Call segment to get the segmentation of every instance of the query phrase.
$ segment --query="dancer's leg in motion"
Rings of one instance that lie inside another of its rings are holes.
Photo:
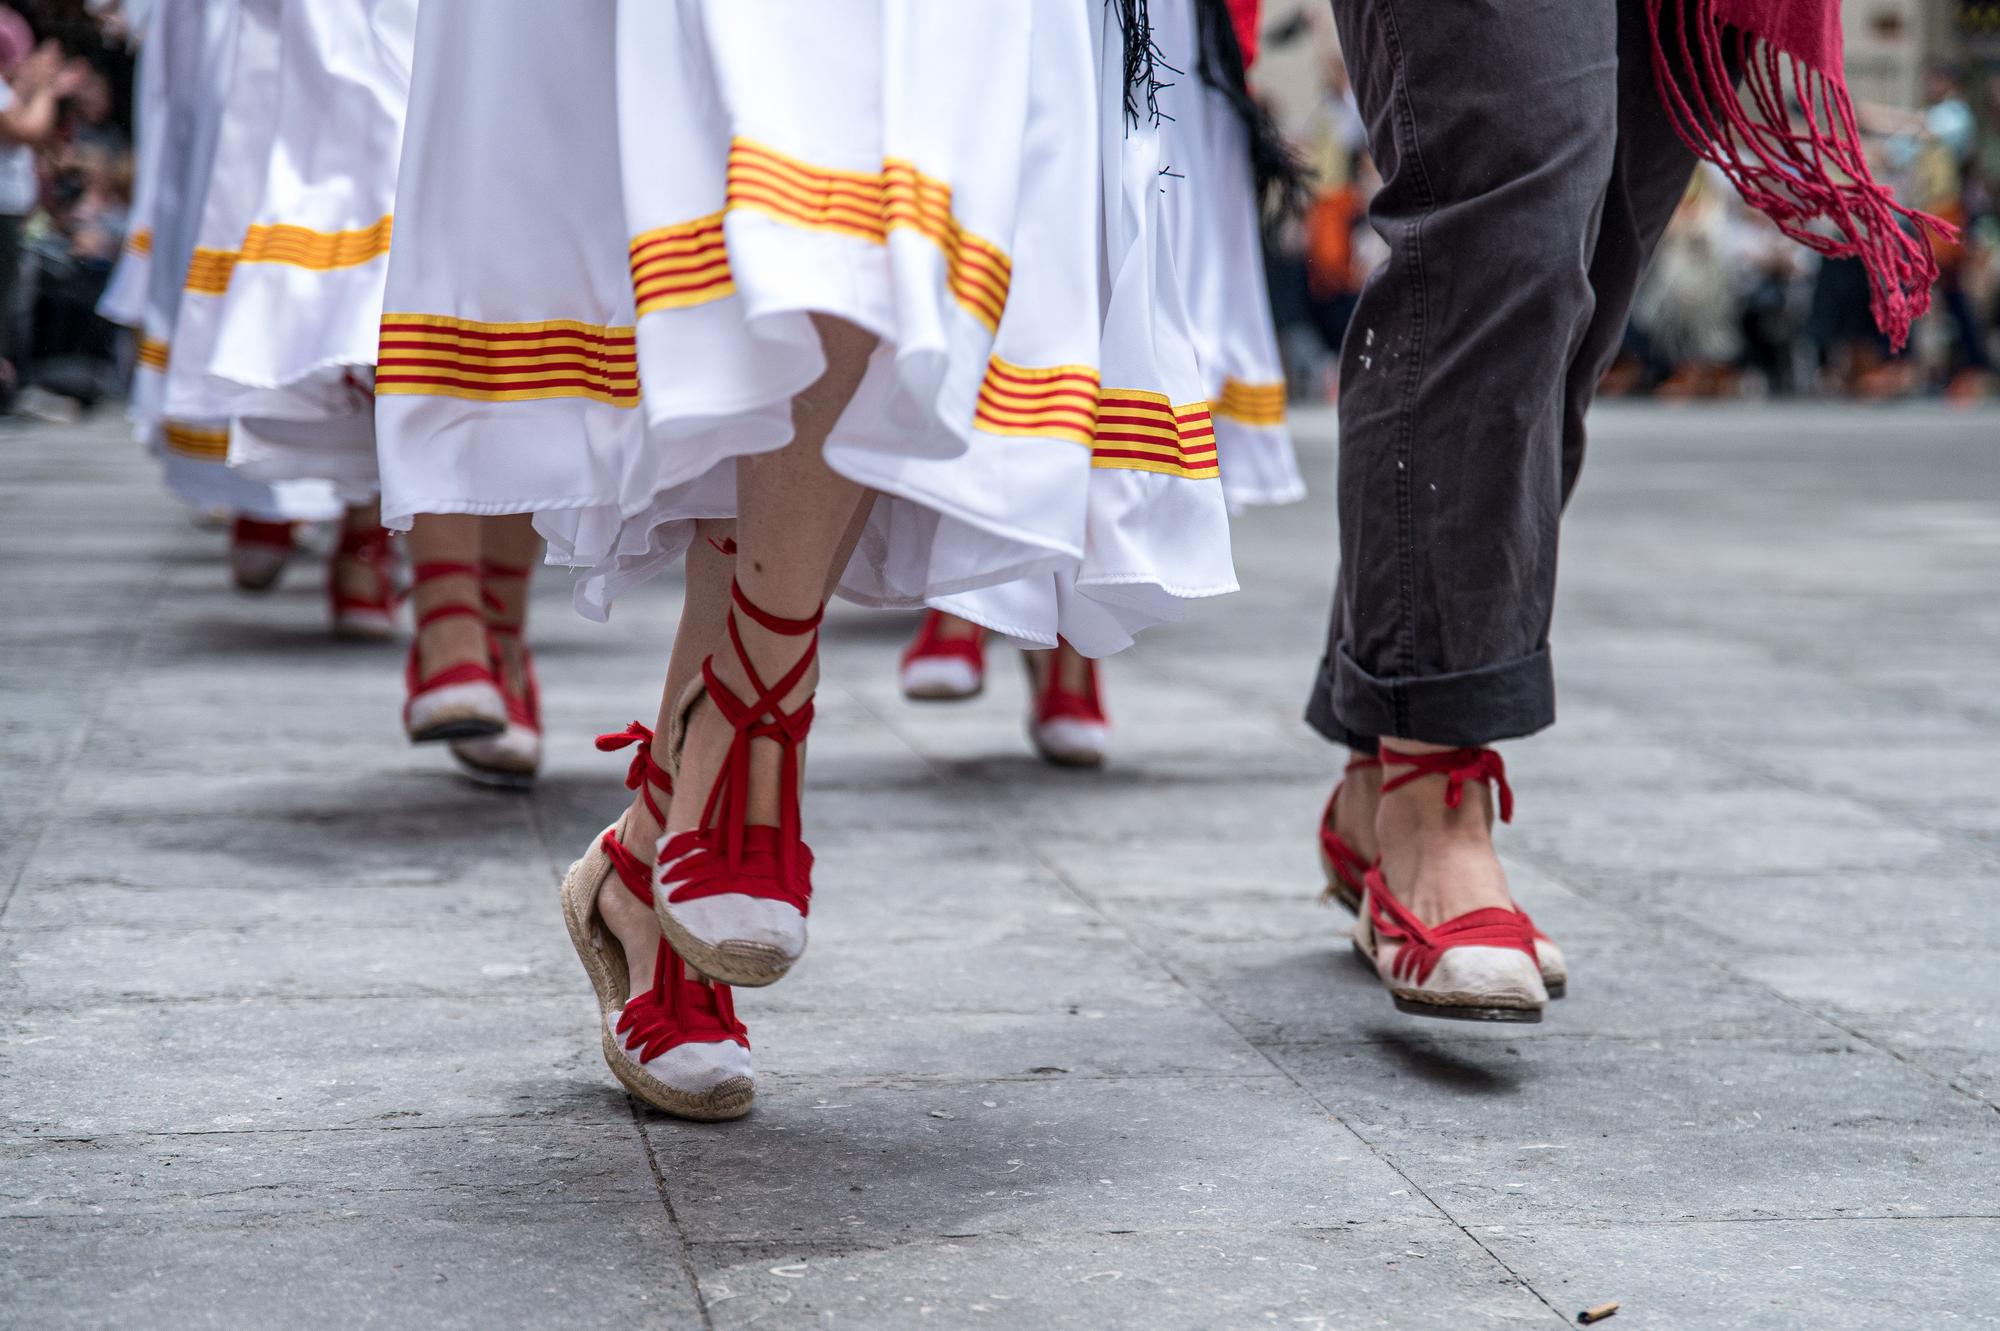
[[[480,567],[483,548],[482,517],[459,514],[420,514],[414,517],[408,539],[412,568],[412,599],[417,625],[407,674],[406,729],[413,740],[457,740],[501,733],[506,727],[507,709],[492,668],[491,640],[483,607]]]
[[[1355,754],[1320,834],[1333,894],[1354,902],[1375,883],[1356,934],[1403,1006],[1422,1002],[1422,989],[1454,989],[1434,1015],[1538,1014],[1542,985],[1512,973],[1528,951],[1555,992],[1561,962],[1515,911],[1489,828],[1508,798],[1492,741],[1531,734],[1554,720],[1554,688],[1548,650],[1559,520],[1582,458],[1584,409],[1613,352],[1640,272],[1693,166],[1665,119],[1653,82],[1646,5],[1630,0],[1588,11],[1493,15],[1469,10],[1417,27],[1398,16],[1403,0],[1334,0],[1385,187],[1370,211],[1393,256],[1368,282],[1343,352],[1341,476],[1342,569],[1329,646],[1308,719]],[[1487,24],[1505,26],[1507,59],[1477,67],[1460,53],[1483,44]],[[1496,1001],[1473,1002],[1484,985]],[[1517,188],[1532,173],[1543,186]]]
[[[518,514],[480,518],[482,580],[485,588],[484,606],[498,646],[508,696],[524,696],[528,687],[528,667],[524,639],[532,574],[543,558],[543,541],[534,529],[532,514]]]
[[[811,855],[800,838],[797,805],[810,700],[818,680],[817,622],[838,564],[852,545],[869,493],[830,469],[822,445],[861,381],[874,341],[870,335],[831,317],[813,316],[827,363],[822,377],[793,400],[794,438],[781,450],[738,460],[737,562],[724,622],[726,644],[703,660],[701,684],[673,703],[669,718],[668,754],[677,771],[655,904],[668,939],[694,969],[729,984],[762,985],[782,977],[804,949]]]
[[[481,606],[507,712],[506,727],[500,734],[454,741],[450,751],[467,776],[483,784],[522,789],[531,784],[539,768],[542,752],[539,688],[525,635],[531,582],[535,566],[541,562],[543,546],[529,513],[479,518]]]
[[[703,659],[726,646],[726,619],[735,564],[734,521],[705,521],[698,524],[696,542],[686,558],[686,589],[651,747],[652,762],[664,771],[671,710],[699,673]],[[660,931],[655,912],[609,879],[598,896],[599,912],[626,952],[635,991],[650,983]],[[636,794],[617,827],[619,838],[643,864],[652,865],[664,825],[654,817],[646,801]],[[871,504],[863,501],[832,564],[824,594],[829,598],[863,531]],[[666,807],[656,792],[655,801]]]
[[[823,444],[860,382],[875,339],[839,319],[815,317],[828,363],[824,376],[793,400],[794,440],[779,450],[738,460],[739,511],[734,579],[744,599],[767,616],[793,621],[812,619],[822,609],[829,580],[867,491],[831,470],[823,459]],[[694,829],[734,736],[734,728],[715,706],[697,706],[691,716],[678,781],[683,798],[676,799],[668,821],[668,835]],[[749,614],[738,613],[734,624],[749,660],[766,685],[781,680],[814,644],[811,635],[778,633]],[[751,744],[748,821],[753,826],[776,826],[779,820],[779,745],[762,741]],[[738,652],[716,649],[709,659],[719,680],[740,698],[753,699],[758,695]],[[813,694],[819,674],[815,660],[777,704],[787,712],[795,710]]]
[[[340,535],[328,568],[328,588],[332,626],[335,636],[376,639],[390,637],[394,631],[395,590],[389,536],[381,526],[379,500],[348,506],[343,516]]]

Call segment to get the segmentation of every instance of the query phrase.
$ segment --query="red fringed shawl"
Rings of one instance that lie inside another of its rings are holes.
[[[1748,203],[1767,214],[1787,235],[1828,257],[1860,259],[1869,272],[1873,318],[1898,349],[1906,342],[1911,324],[1927,310],[1938,271],[1931,240],[1953,238],[1956,230],[1939,219],[1903,206],[1869,172],[1853,107],[1846,90],[1839,0],[1649,0],[1658,86],[1678,133],[1698,155],[1722,169]],[[1813,226],[1820,221],[1832,224],[1832,234]]]

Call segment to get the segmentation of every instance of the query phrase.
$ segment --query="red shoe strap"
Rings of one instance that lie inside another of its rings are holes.
[[[749,600],[738,583],[732,582],[733,605],[771,632],[785,636],[814,635],[804,651],[775,684],[766,685],[744,645],[734,609],[726,620],[730,643],[754,693],[749,702],[739,697],[716,675],[712,656],[702,666],[708,696],[734,732],[727,754],[705,804],[701,827],[720,831],[725,862],[732,873],[742,871],[749,833],[751,746],[757,740],[772,740],[780,746],[779,837],[780,879],[788,883],[798,876],[800,840],[798,750],[811,726],[815,708],[810,697],[794,711],[786,712],[780,702],[802,682],[817,658],[817,629],[824,607],[808,619],[786,619],[762,610]]]
[[[1060,663],[1051,652],[1046,675],[1037,691],[1036,720],[1072,719],[1103,723],[1107,718],[1101,701],[1096,662],[1084,657],[1085,681],[1082,691],[1067,690],[1060,683]],[[1067,645],[1065,640],[1059,637],[1058,645]]]
[[[654,800],[651,790],[656,786],[670,797],[673,791],[671,776],[652,759],[652,746],[655,736],[652,729],[635,719],[622,731],[599,734],[594,742],[598,751],[608,753],[636,745],[625,781],[627,790],[638,791],[647,809],[657,823],[664,828],[667,819],[659,804]],[[645,899],[650,902],[650,888]]]
[[[629,1000],[616,1028],[625,1041],[625,1047],[643,1063],[681,1044],[731,1041],[748,1048],[747,1030],[736,1017],[729,987],[691,977],[676,952],[662,939],[657,952],[653,988]]]
[[[416,627],[419,632],[433,624],[449,618],[458,617],[470,617],[485,620],[485,613],[478,607],[461,603],[453,603],[436,607],[419,615],[416,622]]]
[[[603,834],[599,844],[611,861],[620,881],[633,896],[646,906],[651,907],[656,903],[652,887],[652,870],[625,847],[613,828]]]
[[[750,601],[739,582],[732,580],[731,593],[733,604],[766,630],[784,636],[801,636],[815,631],[823,620],[824,604],[806,619],[789,619],[773,614]]]
[[[456,561],[432,561],[415,564],[412,569],[413,585],[420,585],[433,580],[450,577],[463,576],[477,579],[480,575],[480,565]]]
[[[1378,937],[1398,943],[1401,949],[1393,963],[1395,974],[1421,983],[1427,980],[1445,951],[1458,946],[1480,946],[1514,948],[1535,959],[1533,925],[1520,910],[1489,907],[1467,912],[1434,926],[1424,924],[1390,892],[1378,868],[1369,870],[1365,878],[1370,925]]]
[[[1393,750],[1384,745],[1380,750],[1379,759],[1386,767],[1406,767],[1412,769],[1387,778],[1381,789],[1385,795],[1427,776],[1442,775],[1447,778],[1445,801],[1447,808],[1459,808],[1463,802],[1465,785],[1469,780],[1486,783],[1496,790],[1499,816],[1501,822],[1511,822],[1513,810],[1513,792],[1506,778],[1504,761],[1493,749],[1468,747],[1435,753],[1411,754]]]
[[[290,522],[273,522],[245,517],[237,517],[232,524],[231,543],[266,545],[275,547],[290,548],[294,543],[294,525]]]

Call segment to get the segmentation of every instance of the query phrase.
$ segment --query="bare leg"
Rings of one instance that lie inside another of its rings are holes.
[[[802,620],[817,614],[868,491],[829,469],[822,446],[863,377],[875,339],[838,319],[815,315],[828,367],[821,379],[793,399],[794,440],[778,451],[738,459],[739,511],[735,578],[748,600],[773,616]],[[679,795],[668,815],[669,834],[694,829],[734,733],[715,707],[698,707],[693,714],[682,759]],[[767,681],[776,681],[800,659],[812,639],[774,634],[745,615],[735,621],[745,649]],[[776,825],[779,818],[778,745],[762,740],[751,747],[748,819],[753,824]],[[713,666],[721,681],[740,696],[755,696],[741,663],[733,650],[713,652]],[[789,710],[801,705],[817,686],[818,669],[815,663],[779,705]]]
[[[425,564],[450,563],[477,566],[482,553],[482,518],[469,515],[419,514],[413,521],[408,540],[413,567],[420,570]],[[484,662],[487,658],[486,633],[481,619],[455,615],[434,622],[420,632],[417,641],[419,674],[427,678],[452,665]],[[449,605],[481,606],[479,581],[475,573],[450,575],[415,584],[412,593],[413,605],[419,620],[432,610]]]
[[[655,732],[654,761],[664,770],[668,756],[665,747],[672,710],[709,656],[734,658],[725,650],[731,579],[742,575],[738,522],[700,522],[685,561],[686,585],[681,617],[670,659]],[[873,497],[825,470],[818,451],[844,403],[858,384],[870,346],[865,336],[836,323],[833,328],[859,342],[837,349],[828,336],[829,375],[801,396],[795,414],[799,436],[781,453],[790,453],[807,443],[820,471],[853,492],[851,511],[825,564],[812,600],[802,612],[775,611],[793,618],[808,615],[827,599],[863,533]],[[599,892],[598,911],[626,954],[634,993],[651,984],[660,933],[655,913],[612,878]],[[636,794],[618,826],[619,840],[644,863],[653,863],[663,829]],[[700,799],[674,800],[667,808],[676,832],[692,825],[702,809]],[[683,766],[680,788],[692,790],[695,779],[712,780],[719,749],[710,755],[708,777],[698,777],[691,759]],[[747,647],[757,652],[749,634],[761,631],[753,624],[738,623]],[[739,486],[748,508],[751,478],[739,470]],[[764,530],[783,531],[781,520],[766,516]],[[798,468],[808,488],[814,480],[808,468]],[[768,761],[767,783],[775,776],[775,761]],[[694,751],[699,737],[690,735],[689,748]],[[682,809],[689,811],[684,819],[674,817]],[[827,400],[837,392],[838,406]],[[811,690],[811,676],[801,689]]]
[[[501,568],[525,570],[528,576],[487,579],[487,592],[498,600],[485,606],[489,624],[506,631],[496,635],[509,692],[517,695],[525,688],[523,636],[533,570],[542,561],[543,543],[534,529],[532,514],[518,514],[478,518],[482,561]]]

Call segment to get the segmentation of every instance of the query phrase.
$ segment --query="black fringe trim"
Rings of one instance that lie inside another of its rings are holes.
[[[1249,89],[1243,53],[1225,0],[1195,0],[1198,48],[1198,72],[1203,81],[1220,93],[1242,120],[1246,130],[1257,193],[1265,222],[1269,225],[1302,212],[1307,201],[1305,164],[1278,128],[1267,109],[1253,97]]]
[[[1127,119],[1135,128],[1143,119],[1156,125],[1161,118],[1157,97],[1161,89],[1172,85],[1160,78],[1160,70],[1180,73],[1167,64],[1153,37],[1146,0],[1112,0],[1123,33],[1124,101]]]

